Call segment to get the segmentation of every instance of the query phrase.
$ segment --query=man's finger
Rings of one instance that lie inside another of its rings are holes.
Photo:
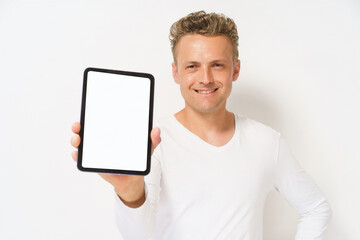
[[[80,122],[76,122],[74,123],[73,123],[72,127],[72,131],[76,134],[78,134],[80,131],[81,127]]]
[[[74,161],[78,161],[77,160],[78,151],[73,151],[72,153],[72,157]]]
[[[79,135],[74,135],[71,139],[71,145],[76,148],[79,146],[81,140]]]
[[[158,145],[161,141],[160,134],[160,129],[158,128],[154,128],[154,130],[153,128],[151,132],[152,148],[152,154],[154,150]]]

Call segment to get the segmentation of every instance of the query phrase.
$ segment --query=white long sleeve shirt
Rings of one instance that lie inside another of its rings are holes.
[[[295,240],[321,240],[331,214],[330,207],[318,188],[292,156],[285,142],[278,132],[258,122],[240,115],[235,115],[235,132],[231,140],[223,146],[217,147],[209,144],[188,130],[172,115],[161,120],[158,125],[161,130],[161,142],[153,154],[150,174],[145,177],[146,202],[138,208],[130,208],[123,204],[120,199],[116,196],[116,216],[119,229],[124,239],[177,239],[181,240],[206,239],[226,239],[259,240],[263,239],[263,211],[266,198],[270,191],[276,189],[287,199],[301,216]]]

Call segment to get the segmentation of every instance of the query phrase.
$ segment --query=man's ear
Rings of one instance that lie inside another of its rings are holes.
[[[178,72],[176,64],[173,62],[172,65],[172,72],[174,81],[178,84],[179,84],[178,76]]]
[[[232,81],[236,81],[238,79],[240,70],[241,63],[240,60],[237,60],[235,64],[233,75],[233,77]]]

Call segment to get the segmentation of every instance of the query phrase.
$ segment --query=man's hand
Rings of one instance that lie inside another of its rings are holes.
[[[115,191],[122,201],[128,206],[134,208],[141,206],[145,202],[145,198],[144,177],[142,176],[125,175],[111,174],[98,174],[108,182],[113,185]],[[79,122],[75,122],[72,126],[72,130],[76,135],[73,136],[71,140],[71,145],[77,149],[81,140],[79,134],[81,127]],[[155,128],[151,131],[152,149],[152,153],[161,141],[160,136],[160,128]],[[72,151],[72,157],[76,162],[77,160],[78,151]]]

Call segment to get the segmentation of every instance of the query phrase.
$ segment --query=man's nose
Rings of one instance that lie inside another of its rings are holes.
[[[210,68],[208,67],[203,67],[203,71],[201,72],[203,72],[202,76],[201,81],[204,85],[207,85],[213,82],[214,81],[212,73]]]

